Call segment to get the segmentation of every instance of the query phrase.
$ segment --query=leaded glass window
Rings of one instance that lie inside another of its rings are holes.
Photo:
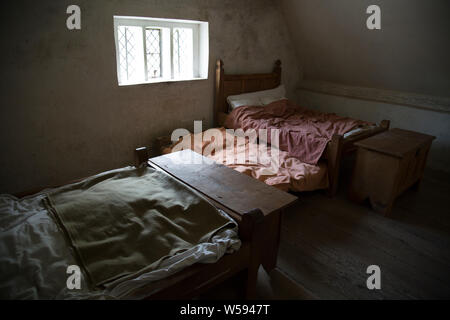
[[[206,79],[208,74],[208,22],[169,19],[134,17],[114,16],[114,30],[116,45],[117,72],[119,85],[126,85],[153,82],[199,79]]]
[[[174,76],[177,78],[185,78],[192,77],[192,62],[193,40],[192,29],[184,28],[174,28],[173,31],[173,54]]]
[[[161,78],[161,67],[162,69],[161,61],[162,63],[161,54],[161,29],[153,28],[148,28],[145,30],[146,34],[146,50],[147,72],[147,79],[156,78]]]
[[[135,32],[136,27],[120,26],[118,29],[119,56],[120,71],[121,79],[126,80],[132,79],[133,75],[136,70],[135,64],[136,50],[136,43]]]

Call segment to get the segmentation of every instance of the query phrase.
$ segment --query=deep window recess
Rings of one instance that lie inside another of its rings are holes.
[[[207,79],[209,53],[208,34],[208,22],[183,20],[114,16],[114,27],[118,80],[119,85],[125,85],[158,82],[203,79]]]

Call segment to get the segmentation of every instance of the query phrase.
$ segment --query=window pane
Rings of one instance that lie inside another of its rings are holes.
[[[147,67],[147,75],[148,79],[155,78],[161,78],[161,30],[154,28],[148,28],[145,30],[146,34],[146,51]]]
[[[192,29],[188,28],[173,28],[173,54],[174,76],[176,78],[193,78],[193,34]]]
[[[121,83],[128,82],[133,82],[142,81],[143,75],[142,69],[143,69],[143,53],[142,29],[141,27],[127,26],[119,26],[118,29],[119,62],[120,76]]]
[[[116,53],[117,76],[119,85],[130,85],[142,83],[148,83],[170,81],[190,80],[196,78],[207,79],[208,73],[209,44],[208,37],[208,22],[136,17],[114,16],[114,29]]]

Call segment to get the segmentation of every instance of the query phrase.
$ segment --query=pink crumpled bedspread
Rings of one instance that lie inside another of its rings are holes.
[[[291,190],[296,192],[309,191],[328,188],[328,182],[327,167],[325,163],[321,162],[317,165],[306,164],[282,151],[278,151],[279,162],[277,164],[271,156],[271,146],[265,146],[263,148],[259,145],[246,139],[238,139],[235,135],[225,131],[225,128],[218,129],[210,129],[204,132],[190,135],[184,137],[180,141],[165,149],[163,153],[169,153],[186,149],[191,149],[199,153],[233,169],[275,187],[285,191]],[[250,157],[258,157],[257,163],[249,161]],[[200,138],[202,142],[197,146],[195,145],[196,137]],[[257,151],[259,148],[264,149],[262,153]],[[211,137],[215,134],[220,137]],[[227,144],[227,140],[233,142]]]
[[[225,127],[234,129],[241,128],[245,131],[249,129],[257,130],[262,129],[267,129],[267,142],[271,142],[270,131],[277,128],[280,132],[279,139],[279,149],[287,152],[289,156],[295,157],[303,162],[310,164],[317,164],[323,153],[328,143],[334,134],[344,135],[345,133],[358,127],[370,125],[371,123],[346,117],[342,117],[332,113],[324,113],[307,109],[299,106],[287,99],[283,99],[272,103],[264,107],[258,106],[242,106],[235,109],[229,114],[225,122]]]

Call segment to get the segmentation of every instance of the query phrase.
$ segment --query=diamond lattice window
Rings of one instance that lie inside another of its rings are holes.
[[[156,78],[161,78],[161,67],[162,69],[161,60],[161,29],[152,28],[148,28],[146,31],[146,48],[147,70],[147,79]]]
[[[114,16],[117,66],[118,79],[119,85],[127,85],[143,83],[199,79],[207,79],[208,71],[208,22],[154,18],[134,17]]]
[[[119,26],[118,31],[119,57],[120,72],[121,78],[126,81],[131,80],[136,70],[136,46],[135,29],[136,27]]]
[[[186,78],[192,76],[192,58],[193,42],[192,29],[184,28],[175,28],[173,31],[173,52],[174,76],[177,78]]]

